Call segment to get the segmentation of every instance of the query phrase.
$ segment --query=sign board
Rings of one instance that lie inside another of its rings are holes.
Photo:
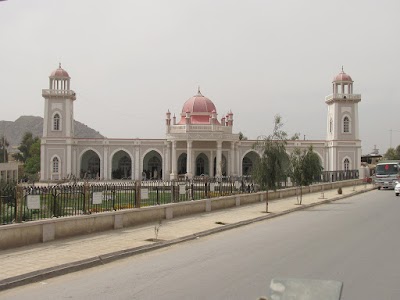
[[[185,195],[186,193],[186,185],[184,184],[180,184],[179,187],[179,194],[181,195]]]
[[[149,199],[149,190],[144,188],[142,188],[141,191],[141,198],[142,200],[146,200]]]
[[[103,197],[103,193],[101,192],[93,192],[93,204],[102,204]]]
[[[28,209],[40,209],[40,195],[28,195],[27,198],[27,205]]]
[[[215,183],[210,183],[210,192],[214,192],[215,190]]]
[[[234,185],[236,189],[240,189],[241,185],[242,184],[238,181],[235,181]]]

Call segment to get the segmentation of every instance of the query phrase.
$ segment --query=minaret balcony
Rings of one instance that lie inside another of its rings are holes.
[[[42,96],[46,98],[55,97],[65,97],[74,100],[76,99],[76,95],[74,91],[72,90],[63,90],[47,89],[43,89],[42,92]]]
[[[361,94],[341,94],[337,93],[335,94],[331,94],[325,97],[325,102],[328,103],[336,101],[347,101],[349,100],[353,102],[360,102],[361,100]]]

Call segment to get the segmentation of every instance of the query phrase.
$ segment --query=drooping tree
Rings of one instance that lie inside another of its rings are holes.
[[[313,150],[312,145],[309,148],[302,151],[298,148],[294,149],[294,150],[290,156],[291,168],[290,176],[293,182],[297,186],[307,186],[313,183],[316,179],[320,177],[323,169],[321,162],[317,154]],[[302,202],[302,189],[300,189],[300,199],[299,204],[303,203]]]
[[[286,152],[287,134],[282,128],[284,124],[283,124],[281,116],[276,115],[274,119],[274,125],[272,133],[266,137],[259,138],[258,141],[254,144],[254,148],[258,149],[261,153],[261,157],[257,165],[253,168],[253,172],[252,174],[255,181],[262,189],[271,190],[276,190],[287,177],[289,168],[289,157]]]

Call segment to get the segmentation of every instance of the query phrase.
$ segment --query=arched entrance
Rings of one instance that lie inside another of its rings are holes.
[[[221,174],[222,176],[226,176],[227,172],[227,162],[226,158],[222,153],[221,162]],[[216,160],[216,156],[214,159],[214,167],[213,174],[214,172],[213,176],[216,176],[216,164],[217,166]]]
[[[125,151],[121,150],[120,150],[113,155],[112,162],[112,169],[111,178],[114,179],[131,179],[132,167],[132,162],[130,156]]]
[[[179,156],[178,161],[178,175],[183,175],[187,173],[187,154],[185,153],[183,153]]]
[[[160,154],[156,151],[153,150],[148,153],[145,156],[143,160],[143,171],[146,175],[145,179],[162,179],[162,158]]]
[[[242,161],[242,175],[251,175],[255,164],[259,159],[259,157],[257,153],[253,151],[249,152],[244,156],[244,157]]]
[[[100,159],[97,153],[92,150],[88,150],[82,155],[81,159],[80,178],[93,179],[101,178],[100,177]]]
[[[196,169],[195,175],[198,176],[205,175],[209,175],[209,161],[207,156],[203,153],[202,153],[198,155],[196,159]]]

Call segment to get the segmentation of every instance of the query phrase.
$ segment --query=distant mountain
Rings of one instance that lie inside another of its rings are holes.
[[[35,136],[42,137],[43,131],[43,118],[35,116],[22,116],[13,122],[14,121],[0,121],[0,138],[4,134],[9,143],[11,147],[19,146],[24,134],[29,131]],[[74,126],[75,137],[84,138],[103,138],[103,136],[97,131],[93,129],[82,123],[75,121]]]

